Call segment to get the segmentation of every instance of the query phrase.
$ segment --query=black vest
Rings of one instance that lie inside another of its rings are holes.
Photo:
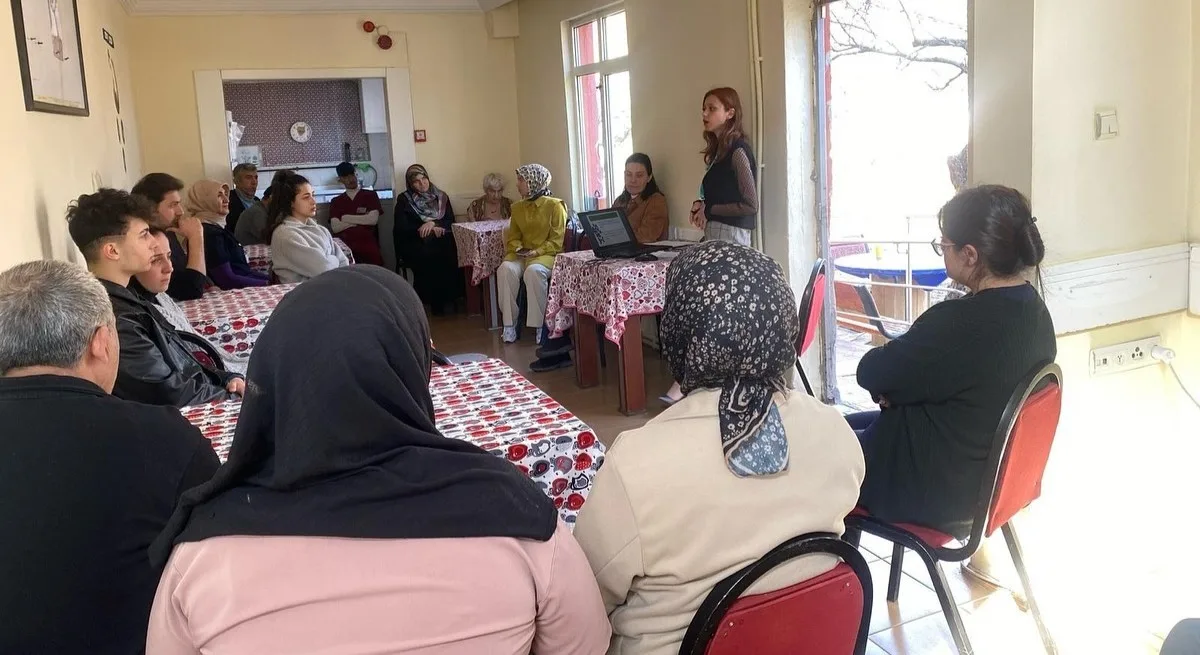
[[[733,154],[739,149],[743,150],[749,161],[752,174],[756,179],[757,173],[756,158],[748,142],[740,138],[732,146],[726,155],[711,164],[702,181],[705,206],[744,202],[733,166]],[[755,229],[756,214],[740,216],[716,216],[709,214],[708,219],[744,229]]]

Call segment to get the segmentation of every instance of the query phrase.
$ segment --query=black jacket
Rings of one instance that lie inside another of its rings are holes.
[[[220,464],[208,441],[174,409],[122,401],[107,394],[90,382],[72,377],[36,376],[24,378],[0,378],[0,425],[4,425],[0,467],[0,587],[0,653],[54,653],[60,655],[128,655],[144,652],[149,613],[161,573],[150,565],[148,546],[165,526],[182,492],[209,480]]]
[[[229,212],[226,218],[226,229],[233,234],[241,215],[248,207],[241,199],[240,195],[236,191],[231,189],[229,193]]]
[[[129,289],[102,279],[113,305],[120,344],[120,362],[114,394],[120,398],[151,404],[180,407],[237,398],[226,390],[226,385],[237,376],[204,367],[191,355],[191,350],[154,306]]]

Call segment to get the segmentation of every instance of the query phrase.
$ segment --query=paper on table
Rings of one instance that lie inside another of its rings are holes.
[[[671,248],[675,248],[686,247],[696,245],[700,242],[696,241],[665,240],[664,240],[650,243],[645,245],[658,247]]]

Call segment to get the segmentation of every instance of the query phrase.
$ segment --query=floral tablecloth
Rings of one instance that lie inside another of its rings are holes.
[[[504,259],[505,249],[503,234],[509,223],[506,219],[452,224],[452,230],[458,253],[458,263],[460,267],[472,267],[471,285],[478,285],[489,276],[493,275]]]
[[[287,284],[208,293],[199,299],[179,303],[186,317],[196,330],[213,344],[240,359],[248,359],[253,346],[273,310],[283,296],[298,285]]]
[[[605,326],[605,338],[619,345],[625,330],[625,322],[630,316],[662,313],[665,298],[665,275],[671,260],[658,260],[651,262],[639,262],[627,259],[612,259],[598,260],[590,250],[557,254],[549,287],[546,319],[553,336],[559,336],[574,325],[574,311],[586,314]]]
[[[468,441],[513,463],[552,499],[565,523],[573,527],[605,456],[605,449],[588,426],[502,361],[492,360],[449,367],[435,367],[431,377],[431,392],[435,409],[437,426],[444,436]],[[241,401],[226,402],[183,408],[182,414],[208,438],[222,461],[228,458]]]
[[[272,261],[271,256],[271,249],[269,245],[261,244],[244,246],[244,248],[249,265],[253,270],[264,273],[269,273],[271,268]],[[335,237],[334,242],[343,252],[352,264],[356,262],[348,245],[340,239]]]

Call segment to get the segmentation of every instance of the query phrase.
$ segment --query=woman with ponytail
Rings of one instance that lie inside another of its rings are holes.
[[[943,256],[948,276],[971,290],[964,298],[930,307],[904,335],[865,354],[857,370],[858,383],[879,403],[881,410],[846,417],[859,435],[868,467],[859,503],[882,520],[920,524],[962,538],[968,535],[995,430],[1011,393],[1035,366],[1056,357],[1055,332],[1048,309],[1029,278],[1036,277],[1046,250],[1027,199],[1017,190],[993,184],[962,190],[939,211],[940,237],[932,243],[934,251]]]

